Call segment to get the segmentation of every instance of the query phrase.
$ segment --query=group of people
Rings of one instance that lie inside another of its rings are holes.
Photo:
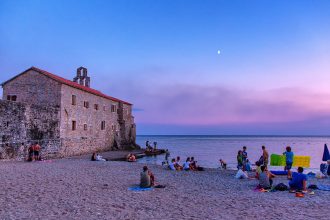
[[[41,148],[39,144],[38,143],[35,143],[31,144],[28,148],[28,156],[27,161],[37,161],[41,160],[40,153]]]
[[[238,170],[242,169],[244,171],[252,171],[252,167],[250,162],[248,158],[247,149],[247,147],[245,146],[243,146],[243,149],[238,151],[237,158],[237,168]]]
[[[146,151],[152,152],[157,151],[157,142],[155,141],[154,140],[153,145],[152,147],[149,140],[147,140],[145,146],[146,144]]]
[[[297,168],[297,172],[291,172],[292,167],[293,163],[294,154],[290,146],[286,146],[286,151],[282,153],[285,157],[285,163],[284,170],[287,171],[287,176],[290,181],[289,182],[289,188],[291,192],[301,191],[304,193],[308,192],[307,191],[307,175],[302,172],[304,171],[303,167],[299,167]],[[265,158],[268,156],[268,152],[264,152],[267,150],[263,147],[263,153],[263,154],[261,158],[263,159],[258,161],[256,163],[257,168],[256,171],[256,177],[259,181],[259,187],[263,188],[264,189],[268,189],[272,188],[273,184],[273,178],[277,177],[273,173],[269,171],[267,166],[268,164],[268,158]],[[264,162],[263,164],[262,161],[263,160]]]
[[[182,163],[181,164],[181,160],[179,156],[175,157],[177,158],[172,158],[171,162],[168,164],[168,168],[171,170],[175,170],[179,171],[183,170],[188,171],[190,170],[195,171],[202,171],[203,169],[203,168],[198,166],[197,163],[197,161],[193,158],[195,157],[187,157],[186,161]]]

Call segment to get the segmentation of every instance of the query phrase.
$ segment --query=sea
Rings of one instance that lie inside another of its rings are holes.
[[[247,136],[197,135],[137,135],[137,142],[141,147],[145,148],[146,141],[149,141],[152,146],[153,142],[157,142],[157,148],[162,149],[168,149],[170,152],[170,158],[174,158],[180,156],[182,163],[189,157],[193,156],[198,163],[199,166],[210,168],[217,168],[220,166],[219,159],[222,159],[227,162],[227,167],[230,169],[236,169],[237,163],[236,158],[238,151],[242,149],[243,145],[247,147],[248,157],[252,164],[259,159],[262,154],[262,145],[264,145],[270,154],[282,154],[285,150],[286,146],[291,146],[292,150],[295,155],[306,156],[311,156],[311,161],[309,170],[318,170],[322,161],[322,157],[324,148],[324,144],[330,144],[330,136]],[[156,164],[161,165],[164,160],[165,156],[164,154],[156,156],[145,157],[138,160],[139,163]],[[272,170],[282,170],[284,167],[271,167]]]

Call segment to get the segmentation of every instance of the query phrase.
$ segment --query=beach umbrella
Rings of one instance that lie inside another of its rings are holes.
[[[330,156],[329,151],[326,143],[324,146],[324,150],[323,154],[322,161],[325,161],[330,160]]]

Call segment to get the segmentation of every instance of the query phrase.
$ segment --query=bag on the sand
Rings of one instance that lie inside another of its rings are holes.
[[[327,164],[320,164],[320,172],[322,172],[325,176],[327,174],[328,166]]]
[[[202,167],[197,167],[197,170],[200,171],[204,171],[204,168]]]
[[[318,189],[317,185],[313,184],[312,184],[307,187],[310,189]]]
[[[276,185],[275,188],[276,190],[280,191],[284,191],[288,190],[288,186],[283,183],[280,183]]]

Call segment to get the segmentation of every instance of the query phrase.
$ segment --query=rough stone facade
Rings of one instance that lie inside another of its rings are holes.
[[[8,159],[14,157],[20,156],[20,154],[26,154],[27,149],[29,144],[33,142],[39,142],[42,146],[42,155],[46,156],[50,154],[56,155],[60,148],[60,131],[59,127],[60,121],[60,107],[47,107],[38,105],[16,102],[0,100],[0,135],[1,139],[0,150],[0,159]],[[23,150],[22,148],[23,143]]]
[[[45,106],[55,106],[59,107],[61,102],[61,84],[58,82],[34,70],[30,70],[19,76],[4,84],[3,85],[3,100],[7,100],[9,95],[10,96],[16,95],[17,99],[17,103],[18,102],[33,104]]]
[[[22,151],[26,151],[28,145],[32,142],[36,141],[40,143],[42,148],[41,152],[43,157],[62,157],[94,152],[99,151],[133,148],[139,147],[135,144],[136,134],[136,130],[132,113],[132,105],[126,102],[103,94],[98,91],[89,88],[90,84],[90,79],[87,75],[87,70],[81,66],[78,70],[74,82],[66,80],[62,78],[42,70],[33,67],[2,84],[3,88],[3,99],[0,103],[0,135],[1,139],[0,153],[2,158],[8,158],[21,155]],[[79,77],[84,77],[82,83]],[[80,76],[80,72],[84,73]]]

